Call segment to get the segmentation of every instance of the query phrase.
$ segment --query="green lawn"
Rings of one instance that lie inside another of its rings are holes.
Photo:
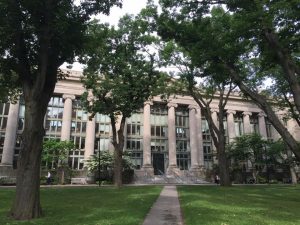
[[[125,187],[119,190],[111,187],[103,187],[99,188],[95,187],[78,187],[70,188],[66,187],[60,188],[41,188],[41,200],[44,213],[43,218],[30,221],[18,222],[8,219],[6,215],[10,208],[15,189],[6,189],[0,188],[0,224],[3,225],[27,224],[34,225],[90,225],[136,225],[141,224],[152,205],[157,198],[162,188],[163,187],[151,186],[146,186],[144,187]]]
[[[227,188],[216,186],[182,186],[178,188],[182,210],[183,212],[186,225],[300,225],[300,187],[286,186],[238,186]]]

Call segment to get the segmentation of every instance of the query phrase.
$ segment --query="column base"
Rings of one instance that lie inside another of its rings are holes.
[[[176,166],[178,165],[169,165],[169,167],[167,169],[167,175],[175,175],[180,176],[181,174],[180,173],[180,169]]]
[[[195,165],[196,166],[192,166],[189,171],[194,177],[200,178],[204,178],[205,176],[205,170],[203,166]]]
[[[145,174],[143,175],[149,177],[154,177],[154,169],[151,164],[146,164],[142,166],[141,171],[141,172]]]
[[[12,164],[0,164],[0,176],[15,177],[16,177],[16,171],[14,171],[13,166]]]

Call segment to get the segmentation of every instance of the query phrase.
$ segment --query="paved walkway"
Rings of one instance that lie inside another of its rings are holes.
[[[178,198],[178,194],[176,188],[176,186],[165,186],[156,202],[154,203],[143,224],[144,225],[183,225],[183,221],[181,212],[180,205]]]

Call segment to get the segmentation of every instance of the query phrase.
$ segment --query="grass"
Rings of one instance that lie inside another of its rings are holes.
[[[42,218],[29,221],[16,221],[9,219],[6,215],[10,208],[15,190],[13,189],[0,189],[0,224],[3,225],[76,225],[133,225],[141,224],[152,205],[157,198],[162,188],[163,187],[151,186],[147,186],[143,187],[125,187],[121,189],[117,189],[110,187],[103,187],[99,188],[95,187],[78,187],[70,188],[66,187],[60,188],[41,188],[41,202],[43,209],[44,215]]]
[[[265,186],[238,186],[227,188],[216,186],[184,186],[178,187],[181,205],[186,225],[270,225],[300,225],[300,215],[299,211],[300,207],[300,186]]]

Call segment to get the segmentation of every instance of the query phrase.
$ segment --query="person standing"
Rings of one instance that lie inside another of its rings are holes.
[[[220,178],[217,173],[215,176],[215,183],[218,184],[220,183]]]
[[[47,176],[47,185],[50,185],[51,183],[51,175],[50,171],[48,171]]]

